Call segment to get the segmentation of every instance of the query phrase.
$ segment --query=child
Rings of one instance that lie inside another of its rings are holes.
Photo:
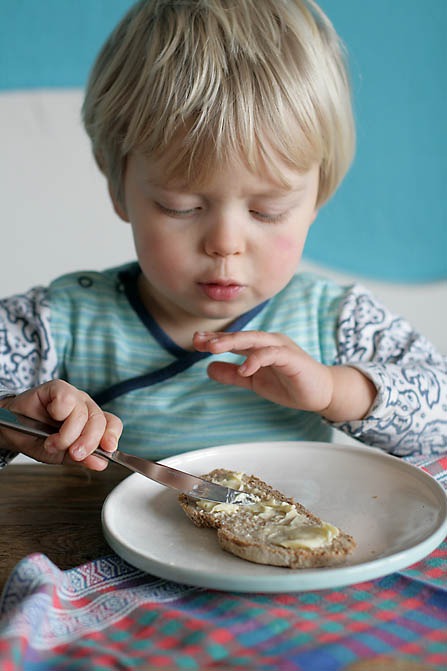
[[[107,450],[121,449],[156,459],[178,452],[217,444],[269,440],[329,440],[333,425],[361,440],[399,455],[442,451],[447,447],[447,369],[442,356],[401,318],[393,316],[361,286],[342,287],[318,277],[297,272],[307,233],[321,206],[331,197],[348,169],[353,154],[354,136],[349,87],[340,41],[328,19],[311,0],[145,0],[131,9],[104,45],[91,74],[84,103],[84,123],[117,214],[131,226],[138,262],[102,272],[78,272],[0,303],[2,338],[0,365],[1,405],[60,427],[57,433],[43,443],[3,432],[4,459],[10,458],[6,446],[50,463],[78,461],[93,469],[102,469],[106,462],[90,454],[98,444]]]

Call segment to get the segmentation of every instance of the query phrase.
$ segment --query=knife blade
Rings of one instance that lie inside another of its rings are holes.
[[[191,474],[171,467],[167,465],[132,455],[117,449],[113,452],[108,452],[99,447],[92,453],[109,461],[117,463],[132,471],[140,474],[156,482],[185,494],[190,497],[220,503],[242,505],[252,504],[258,501],[257,497],[245,492],[236,490],[208,481],[203,478]],[[26,416],[11,411],[0,407],[0,426],[26,434],[45,439],[56,431],[56,427],[50,426]]]

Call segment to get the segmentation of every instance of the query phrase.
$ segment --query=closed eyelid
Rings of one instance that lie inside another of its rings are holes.
[[[283,220],[287,215],[289,211],[288,209],[280,212],[272,213],[264,212],[254,209],[250,209],[251,214],[262,221],[275,223]]]
[[[294,193],[292,197],[291,193],[286,196],[274,198],[266,198],[254,199],[250,205],[249,210],[253,211],[273,217],[283,215],[300,205],[301,199],[301,194]]]
[[[158,202],[157,205],[161,211],[167,214],[170,214],[174,216],[185,216],[196,212],[201,209],[200,207],[184,208],[185,209],[179,208],[172,208],[164,205]]]

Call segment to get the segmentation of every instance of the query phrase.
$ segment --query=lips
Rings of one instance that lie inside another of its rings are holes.
[[[208,298],[217,301],[230,301],[236,299],[244,289],[243,285],[237,283],[230,280],[231,281],[215,281],[199,283],[200,288]]]

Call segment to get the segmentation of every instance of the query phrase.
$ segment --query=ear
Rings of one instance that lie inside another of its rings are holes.
[[[124,206],[120,202],[112,189],[110,182],[108,182],[108,189],[115,213],[125,222],[128,223],[130,221]]]

